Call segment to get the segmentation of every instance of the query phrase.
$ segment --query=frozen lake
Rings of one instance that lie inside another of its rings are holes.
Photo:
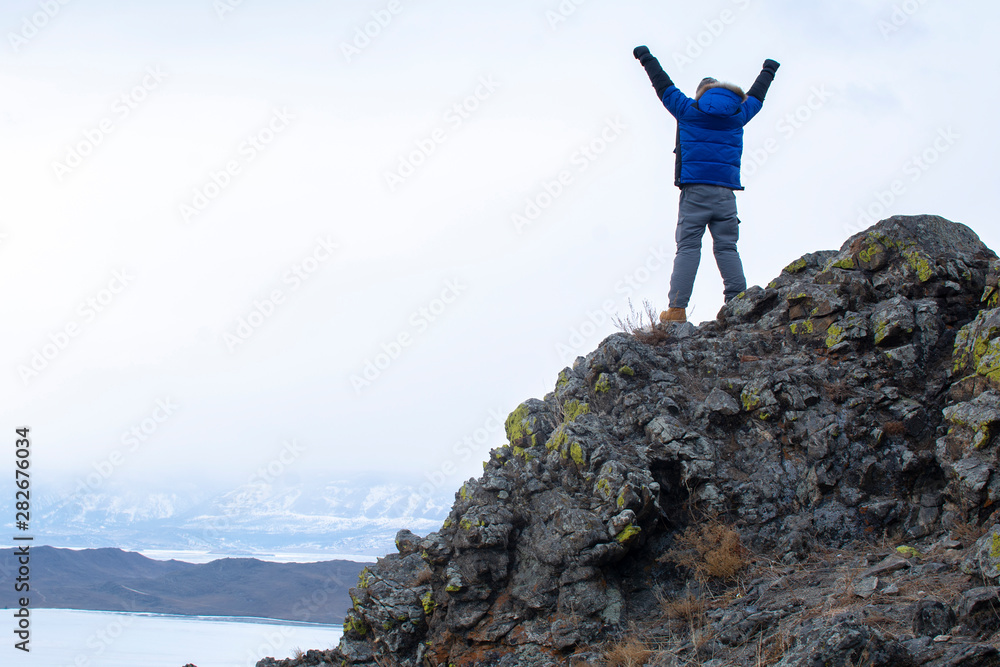
[[[0,664],[46,667],[181,667],[189,662],[202,667],[253,667],[257,660],[267,656],[290,658],[296,649],[329,649],[338,643],[343,629],[339,626],[321,625],[227,617],[190,617],[69,610],[31,609],[31,629],[30,654],[14,649],[14,610],[4,610],[0,630],[8,638],[1,653]]]

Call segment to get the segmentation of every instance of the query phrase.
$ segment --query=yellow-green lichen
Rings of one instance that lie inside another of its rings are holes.
[[[552,434],[546,444],[546,448],[549,450],[560,450],[568,441],[568,437],[562,426],[560,426]]]
[[[360,636],[366,636],[368,629],[364,622],[349,615],[345,620],[343,626],[343,630],[345,634],[352,632]]]
[[[827,348],[833,347],[843,341],[845,330],[836,324],[832,324],[827,330],[827,337],[825,343]]]
[[[601,373],[598,378],[595,384],[594,388],[596,392],[601,393],[606,393],[611,390],[611,385],[609,376],[605,373]]]
[[[572,459],[578,466],[582,466],[585,461],[585,457],[582,446],[578,443],[573,443],[570,448],[570,455]]]
[[[885,252],[885,248],[881,244],[875,243],[870,243],[861,250],[858,255],[859,258],[862,263],[870,266],[874,265],[878,256]]]
[[[789,325],[791,332],[796,335],[806,335],[814,333],[814,325],[812,320],[804,320],[802,321],[794,322]]]
[[[452,524],[453,523],[450,517],[447,517],[444,521],[441,528],[445,529],[449,528]]]
[[[605,478],[600,478],[597,483],[597,487],[598,491],[602,493],[606,498],[611,498],[612,492],[609,481]]]
[[[371,574],[368,568],[366,567],[358,574],[358,588],[362,589],[367,588],[370,582]]]
[[[431,590],[428,590],[420,599],[425,615],[430,617],[436,607],[436,604],[433,599],[433,595]]]
[[[632,368],[627,365],[623,365],[618,371],[620,375],[624,375],[630,377],[634,377],[635,372]]]
[[[745,412],[750,412],[758,408],[763,404],[763,399],[754,389],[746,388],[741,394],[741,401]]]
[[[460,591],[462,587],[458,585],[454,584],[448,584],[445,589],[447,593],[454,593]]]
[[[914,250],[904,250],[902,252],[908,263],[916,272],[919,282],[926,282],[932,278],[934,274],[933,269],[928,258],[924,253]]]
[[[513,453],[515,457],[519,457],[523,458],[527,462],[537,458],[526,449],[521,447],[515,446],[513,449]]]
[[[589,412],[589,404],[572,399],[567,401],[563,406],[564,422],[568,423]]]
[[[856,267],[853,257],[848,257],[835,261],[828,265],[828,268],[837,268],[847,270],[854,270]]]
[[[537,445],[537,436],[528,424],[528,419],[530,415],[530,410],[526,404],[522,404],[509,415],[505,423],[506,432],[509,440],[512,444],[522,442],[526,440],[533,446]]]
[[[555,386],[556,390],[562,389],[564,387],[569,384],[569,377],[565,370],[559,373],[557,381]]]
[[[806,268],[808,264],[804,257],[796,260],[788,265],[783,269],[783,272],[791,274],[794,274]]]
[[[640,526],[629,525],[622,530],[615,538],[617,542],[624,544],[630,541],[640,534],[642,530]]]

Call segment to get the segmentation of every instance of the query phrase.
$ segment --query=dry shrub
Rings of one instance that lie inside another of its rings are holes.
[[[658,558],[662,562],[671,562],[686,569],[699,581],[705,582],[711,579],[731,580],[749,565],[749,553],[742,545],[737,530],[716,521],[695,526],[690,526],[676,538],[674,547]]]
[[[652,655],[653,651],[641,640],[635,637],[628,637],[612,645],[604,654],[606,665],[613,667],[638,667],[645,664]]]

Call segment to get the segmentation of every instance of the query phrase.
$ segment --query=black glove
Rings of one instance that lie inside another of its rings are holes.
[[[656,92],[658,97],[661,101],[666,90],[674,84],[665,72],[656,58],[651,54],[646,46],[639,46],[634,49],[633,54],[643,66]]]
[[[747,93],[748,96],[752,96],[763,102],[770,85],[773,81],[776,70],[780,67],[779,63],[768,58],[764,63],[761,72],[758,76],[753,85]]]

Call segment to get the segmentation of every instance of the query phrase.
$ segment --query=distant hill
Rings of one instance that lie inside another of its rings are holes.
[[[250,558],[225,558],[204,564],[192,564],[175,560],[161,561],[113,548],[74,550],[40,546],[31,548],[30,603],[32,608],[52,608],[163,613],[185,615],[242,616],[340,624],[351,603],[347,591],[356,581],[365,564],[348,561],[331,561],[312,563],[273,563]],[[7,581],[13,581],[18,566],[13,549],[4,549],[0,558],[0,572]],[[18,595],[12,586],[4,586],[0,599],[5,607],[14,607]]]

